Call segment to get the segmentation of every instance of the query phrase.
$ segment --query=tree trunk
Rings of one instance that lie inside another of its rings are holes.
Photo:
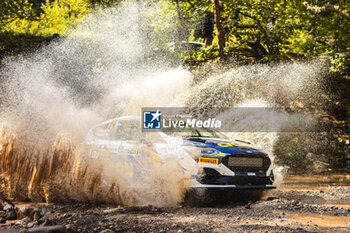
[[[218,41],[219,47],[219,55],[222,59],[224,55],[225,40],[224,33],[224,32],[220,19],[220,7],[219,0],[212,0],[212,1],[214,5],[214,16],[217,32]]]
[[[184,24],[184,22],[181,11],[179,3],[179,0],[175,0],[177,8],[178,17],[180,22],[180,33],[181,37],[186,35],[186,31]],[[188,37],[186,36],[186,44],[185,44],[190,61],[192,62],[192,54],[189,45],[188,41]],[[179,41],[175,41],[175,45],[176,47],[176,43],[180,42],[180,46],[182,42],[181,40]]]

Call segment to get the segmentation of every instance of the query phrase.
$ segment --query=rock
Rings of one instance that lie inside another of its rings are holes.
[[[47,212],[44,216],[39,219],[38,222],[40,224],[44,224],[45,226],[50,225],[51,225],[53,221],[57,219],[57,217],[53,214],[49,212]]]
[[[296,200],[292,200],[290,204],[294,206],[297,205],[297,201]]]
[[[122,207],[116,207],[118,208],[114,208],[103,210],[103,214],[104,213],[108,214],[111,213],[119,211],[124,210],[126,209]]]
[[[46,207],[44,206],[40,206],[38,210],[41,216],[44,216],[48,211]]]
[[[14,208],[14,206],[6,202],[4,202],[3,205],[3,211],[5,211],[5,215],[2,217],[4,217],[8,220],[13,220],[17,219],[17,214]]]
[[[29,217],[31,219],[33,219],[35,209],[31,206],[17,206],[16,209],[18,219],[24,219],[22,218]]]
[[[12,208],[12,209],[7,210],[6,217],[7,220],[15,220],[17,219],[17,215],[16,211]]]
[[[6,211],[1,210],[0,213],[0,217],[5,217],[6,215]]]
[[[66,233],[66,227],[62,225],[56,225],[58,226],[41,227],[37,227],[29,229],[21,233]]]
[[[7,203],[3,206],[3,210],[6,211],[7,211],[14,208],[13,206]]]
[[[0,217],[0,224],[6,223],[7,219],[4,217]]]
[[[76,225],[71,224],[68,224],[64,227],[66,227],[66,233],[73,233],[77,232],[77,230],[75,226]]]
[[[53,225],[52,221],[48,219],[47,218],[44,222],[43,221],[41,225],[44,226],[48,226]]]
[[[35,210],[37,211],[34,211],[34,214],[32,219],[35,221],[37,221],[43,216],[39,210]]]
[[[99,233],[113,233],[113,231],[109,229],[104,229],[106,230],[103,230]]]
[[[34,227],[35,223],[36,222],[31,222],[27,224],[27,228],[31,228]]]

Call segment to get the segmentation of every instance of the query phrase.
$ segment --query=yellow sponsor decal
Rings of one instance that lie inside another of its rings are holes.
[[[231,147],[235,146],[244,147],[249,147],[247,146],[252,147],[254,148],[255,147],[251,145],[241,144],[237,144],[232,142],[228,143],[229,142],[225,143],[218,143],[218,146],[223,147]]]
[[[218,164],[219,160],[220,159],[214,158],[209,158],[199,157],[198,163],[211,164]]]
[[[218,143],[218,146],[223,147],[232,147],[231,143]]]

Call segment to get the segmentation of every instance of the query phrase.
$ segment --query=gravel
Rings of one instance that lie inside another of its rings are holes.
[[[100,233],[123,232],[250,232],[350,232],[350,226],[331,225],[327,228],[319,227],[313,220],[302,222],[293,220],[291,216],[307,214],[314,216],[333,216],[337,218],[343,218],[350,221],[350,209],[341,207],[331,203],[350,204],[350,191],[344,188],[332,187],[328,190],[322,191],[302,191],[294,190],[290,191],[276,190],[270,193],[261,200],[255,201],[233,202],[225,204],[213,205],[212,203],[208,206],[179,205],[174,207],[163,208],[151,206],[137,207],[116,205],[85,203],[57,203],[53,204],[39,203],[14,203],[15,207],[3,201],[0,208],[0,232],[45,233],[53,232],[64,233],[92,232]]]

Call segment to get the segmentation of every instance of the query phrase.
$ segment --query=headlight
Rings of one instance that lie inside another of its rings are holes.
[[[218,150],[214,148],[200,147],[187,146],[189,147],[185,148],[187,152],[191,155],[192,158],[196,160],[200,157],[215,157],[219,156],[218,154],[222,153]]]
[[[198,148],[200,151],[200,156],[206,157],[207,156],[212,157],[210,156],[215,156],[221,152],[216,149],[212,148]]]

